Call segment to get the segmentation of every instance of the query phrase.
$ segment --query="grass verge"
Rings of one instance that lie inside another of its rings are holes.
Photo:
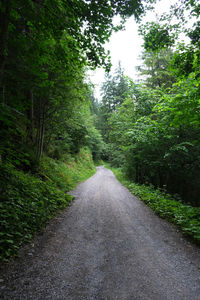
[[[194,207],[185,204],[172,198],[172,196],[163,192],[159,190],[155,190],[152,186],[140,185],[130,181],[125,175],[121,169],[111,168],[106,163],[106,167],[109,167],[113,172],[117,178],[123,185],[127,187],[132,194],[139,198],[144,202],[157,214],[162,217],[166,219],[177,226],[182,231],[184,235],[191,238],[196,244],[200,245],[200,207]]]
[[[74,188],[78,183],[85,180],[94,174],[96,170],[90,153],[87,149],[82,149],[75,157],[69,156],[67,161],[63,162],[54,160],[48,157],[44,157],[41,162],[39,170],[35,175],[17,170],[12,164],[0,164],[0,223],[1,227],[0,232],[0,260],[6,261],[13,256],[17,256],[18,250],[20,246],[31,239],[35,233],[39,231],[46,223],[50,219],[60,210],[66,207],[71,201],[73,197],[66,193]]]

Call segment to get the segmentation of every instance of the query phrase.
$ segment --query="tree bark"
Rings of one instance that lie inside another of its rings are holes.
[[[3,73],[5,65],[5,52],[7,36],[8,32],[8,28],[10,16],[11,4],[11,0],[3,0],[2,2],[2,6],[4,9],[4,11],[1,11],[0,16],[1,33],[0,36],[0,82],[2,81]]]
[[[37,155],[37,159],[40,160],[43,152],[44,141],[45,129],[45,103],[42,98],[41,100],[40,98],[39,111],[38,126],[36,139]]]
[[[31,129],[31,139],[33,143],[34,141],[34,102],[33,91],[30,92],[31,100],[31,109],[30,113]]]

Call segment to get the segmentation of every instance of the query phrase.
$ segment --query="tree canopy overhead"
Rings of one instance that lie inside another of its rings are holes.
[[[133,14],[137,20],[145,10],[145,5],[155,1],[149,0],[142,1],[140,0],[125,0],[127,1],[115,0],[108,1],[104,0],[100,1],[92,0],[85,1],[81,0],[47,0],[43,1],[37,0],[17,0],[13,1],[9,0],[1,0],[0,7],[1,30],[0,35],[0,62],[1,70],[5,62],[9,38],[15,33],[19,33],[25,38],[42,33],[46,36],[51,37],[58,41],[63,36],[63,32],[65,32],[66,41],[74,51],[79,53],[79,56],[86,59],[92,66],[105,65],[109,68],[110,62],[105,60],[107,56],[103,47],[103,45],[109,38],[113,30],[118,30],[122,27],[113,25],[113,16],[120,15],[122,19],[122,25],[124,19]]]
[[[86,102],[85,94],[86,86],[84,82],[84,75],[86,66],[94,67],[103,66],[108,70],[110,66],[110,59],[103,46],[110,36],[113,30],[121,29],[126,18],[131,15],[138,19],[152,0],[143,1],[139,0],[132,1],[110,0],[112,1],[78,0],[0,0],[0,18],[1,22],[0,33],[0,84],[2,133],[6,138],[1,149],[3,157],[12,152],[12,146],[16,138],[16,119],[25,119],[17,124],[20,135],[18,146],[24,143],[33,144],[36,150],[38,160],[41,156],[43,151],[56,137],[59,132],[58,127],[62,133],[64,140],[76,144],[78,140],[82,143],[86,132],[78,121],[77,116],[70,112],[77,105],[82,105]],[[73,123],[76,128],[77,141],[72,138],[73,126],[68,126],[69,116],[74,116],[77,121]],[[116,15],[121,15],[121,24],[115,26],[112,19]],[[60,123],[60,127],[55,126],[55,120]],[[68,149],[79,149],[71,145]],[[61,118],[67,119],[65,123]],[[65,128],[67,133],[63,134]]]

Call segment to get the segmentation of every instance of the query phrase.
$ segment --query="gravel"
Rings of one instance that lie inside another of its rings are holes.
[[[200,253],[199,248],[187,241],[175,227],[157,216],[139,200],[130,194],[128,190],[119,183],[111,171],[102,166],[97,168],[97,173],[85,182],[80,184],[72,193],[75,197],[73,203],[49,223],[43,232],[36,236],[30,244],[22,248],[18,258],[0,267],[0,285],[1,299],[30,299],[97,300],[200,300]]]

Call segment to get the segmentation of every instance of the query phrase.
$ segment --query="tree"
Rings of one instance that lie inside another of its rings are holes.
[[[128,78],[124,76],[123,70],[120,63],[119,63],[118,67],[115,72],[114,77],[110,74],[106,74],[105,78],[105,82],[102,85],[101,89],[103,98],[102,96],[101,115],[101,124],[104,124],[101,128],[102,134],[107,142],[109,140],[109,136],[110,126],[108,121],[111,114],[118,110],[120,106],[124,101],[126,97],[126,94],[129,88],[128,87]]]
[[[144,81],[147,87],[154,88],[168,88],[172,87],[172,84],[175,83],[175,77],[171,72],[169,69],[170,63],[172,59],[173,55],[173,53],[171,49],[164,49],[156,53],[152,52],[144,51],[142,57],[143,61],[143,65],[136,67],[139,72],[140,76],[144,78]]]
[[[76,103],[77,98],[85,99],[83,95],[85,88],[83,82],[85,64],[94,67],[102,65],[109,70],[110,61],[103,45],[109,38],[113,30],[120,30],[126,17],[134,14],[137,20],[143,12],[148,1],[137,0],[133,2],[129,0],[125,1],[117,0],[97,2],[93,0],[88,1],[68,0],[57,1],[53,0],[33,0],[27,1],[23,0],[7,1],[1,0],[0,5],[0,15],[1,19],[0,36],[0,94],[2,101],[1,120],[3,132],[7,131],[8,140],[1,149],[3,159],[19,155],[24,152],[23,147],[34,148],[37,161],[41,158],[45,143],[45,150],[52,139],[51,137],[56,135],[57,130],[52,127],[56,120],[62,124],[58,116],[66,119],[66,123],[70,122],[68,117],[73,109],[71,102]],[[113,15],[121,14],[122,20],[120,26],[113,26]],[[84,130],[80,125],[78,133],[86,134]],[[15,118],[20,118],[17,130],[16,126]],[[72,128],[68,126],[63,126],[70,132]],[[14,145],[17,136],[18,146]],[[60,112],[63,107],[66,114]],[[77,84],[78,93],[74,90]],[[66,132],[69,137],[72,133]],[[80,137],[77,133],[77,142]]]
[[[158,188],[164,189],[173,194],[178,194],[184,200],[194,205],[199,205],[200,185],[200,169],[199,164],[200,160],[199,156],[200,146],[199,139],[200,117],[199,105],[200,91],[199,66],[200,58],[198,44],[192,40],[191,44],[187,46],[183,44],[178,45],[171,58],[164,61],[162,55],[168,53],[172,53],[171,50],[163,50],[155,53],[155,58],[152,53],[146,52],[148,56],[147,62],[150,70],[141,68],[148,76],[141,86],[130,81],[124,102],[111,112],[108,116],[110,157],[111,162],[117,166],[123,167],[129,177],[139,183],[152,184]],[[167,67],[167,73],[161,67],[165,62]],[[160,62],[155,67],[154,62]],[[109,99],[113,99],[112,93]]]

